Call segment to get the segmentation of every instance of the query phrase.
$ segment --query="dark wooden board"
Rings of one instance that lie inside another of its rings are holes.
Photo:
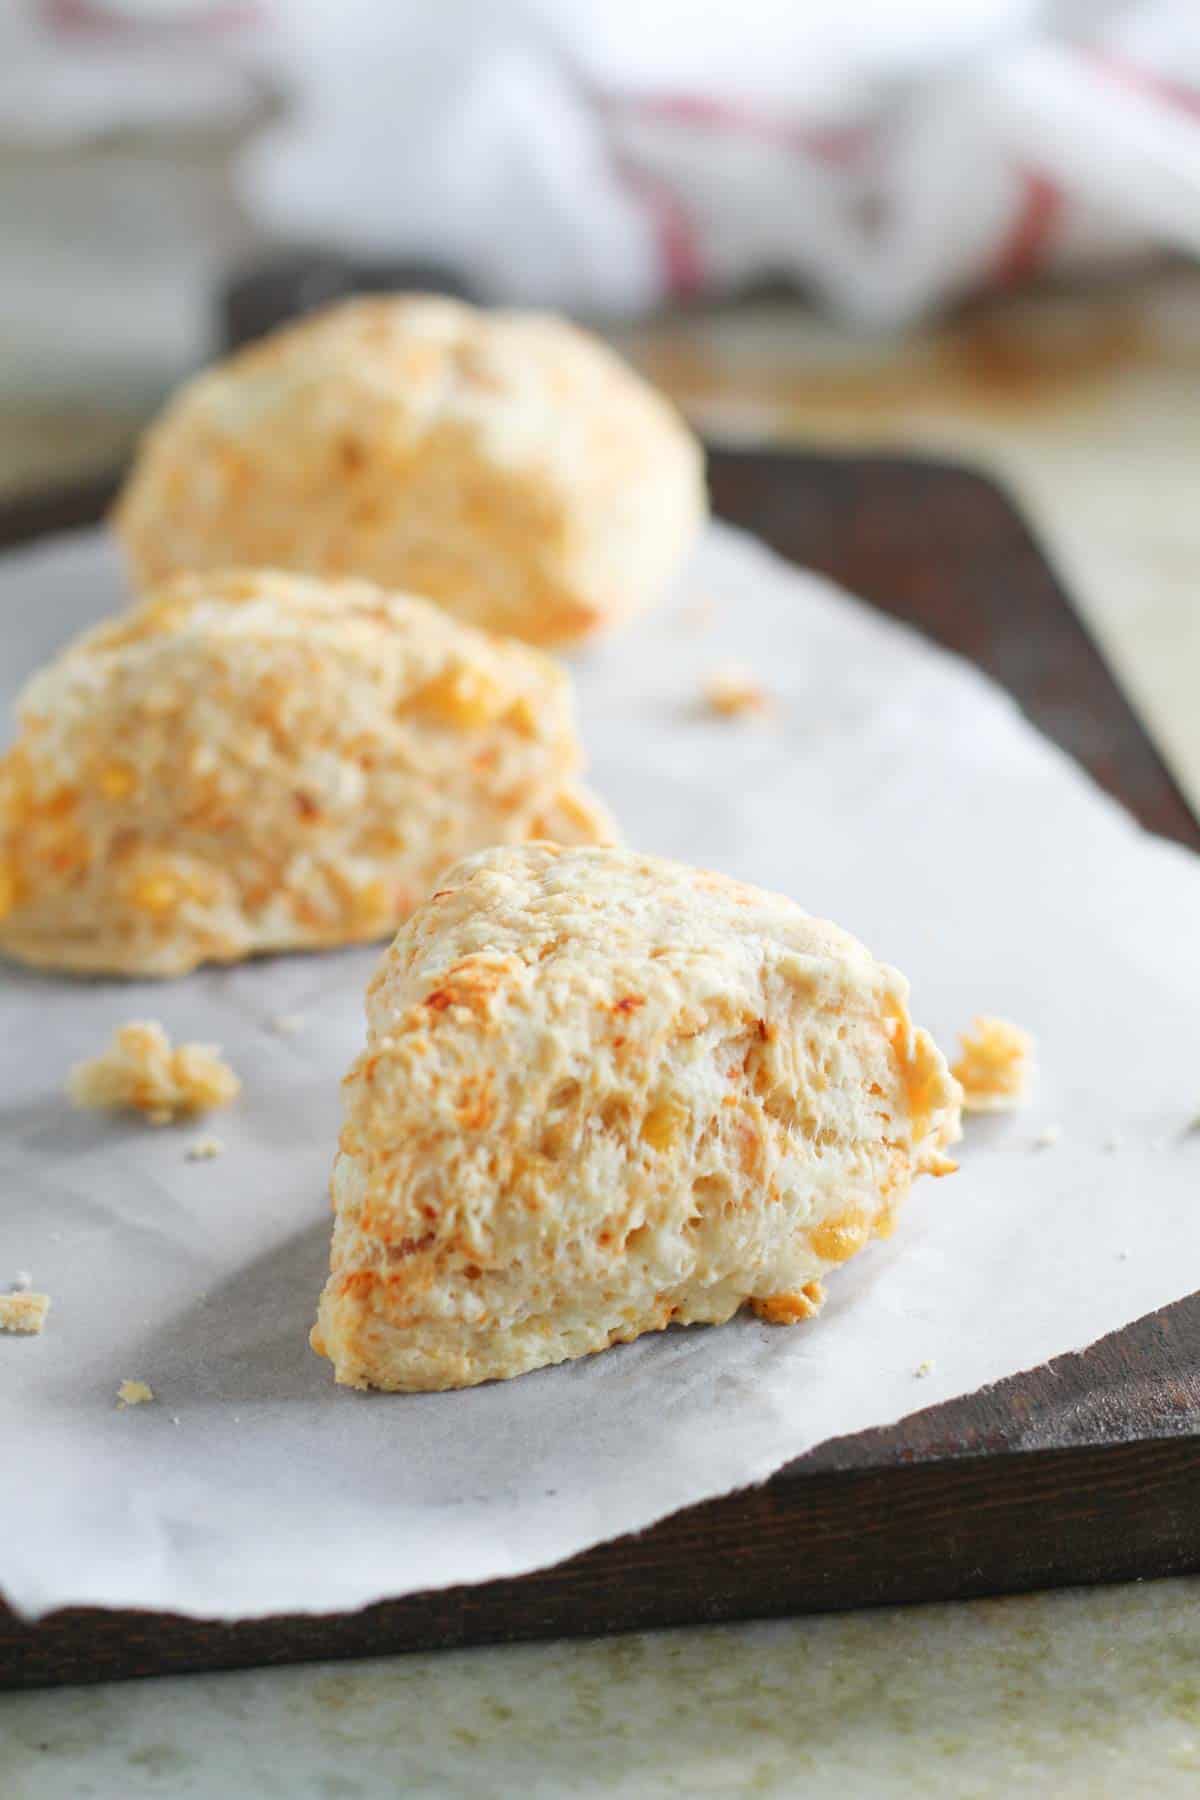
[[[0,1686],[24,1686],[632,1629],[1157,1576],[1200,1569],[1200,1295],[1149,1317],[1078,1355],[885,1428],[826,1443],[761,1486],[686,1510],[642,1534],[613,1541],[536,1575],[382,1603],[357,1614],[215,1624],[156,1614],[70,1609],[28,1628],[0,1606]],[[1038,725],[1079,759],[1150,828],[1200,849],[1200,829],[1018,514],[996,486],[965,469],[928,461],[714,450],[711,481],[717,512],[975,660],[1013,693]],[[0,547],[98,518],[114,487],[100,481],[87,489],[0,509]]]

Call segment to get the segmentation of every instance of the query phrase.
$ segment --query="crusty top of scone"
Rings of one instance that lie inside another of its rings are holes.
[[[592,1075],[608,1060],[617,1078],[641,1070],[694,1024],[697,1034],[718,1019],[751,1031],[761,1018],[765,1058],[787,1058],[787,1038],[766,1020],[806,1014],[835,1037],[839,1020],[883,1013],[893,1024],[895,1054],[910,1086],[911,1134],[918,1167],[938,1162],[942,1146],[957,1134],[958,1091],[938,1055],[907,1018],[908,982],[840,927],[807,914],[792,900],[716,873],[623,849],[529,844],[480,852],[452,868],[383,961],[367,991],[368,1032],[396,1049],[407,1039],[437,1041],[434,1062],[457,1055],[475,1059],[481,1037],[496,1039],[496,1086],[513,1070],[512,1103],[537,1090],[538,1063],[586,1060]],[[815,1072],[782,1066],[778,1082],[809,1081]],[[864,1099],[848,1089],[839,1104],[860,1106]]]
[[[553,313],[479,308],[449,297],[419,293],[358,297],[338,302],[255,341],[192,379],[171,402],[224,431],[254,437],[266,422],[337,388],[341,398],[325,404],[357,439],[347,444],[345,462],[369,453],[373,437],[417,446],[444,425],[462,426],[480,437],[489,457],[510,466],[545,465],[565,489],[597,478],[596,457],[607,457],[617,474],[622,456],[641,456],[637,427],[687,431],[672,405],[600,338]],[[294,445],[276,440],[273,453],[282,461],[294,453]],[[314,434],[332,422],[317,415],[310,422]],[[553,465],[547,463],[547,443],[554,443]]]
[[[429,594],[460,616],[545,644],[582,638],[655,599],[670,579],[706,511],[702,447],[671,405],[600,340],[553,315],[482,310],[436,295],[395,295],[348,300],[271,334],[200,374],[178,391],[146,435],[113,518],[140,585],[148,586],[174,572],[242,561],[331,575],[352,574]]]

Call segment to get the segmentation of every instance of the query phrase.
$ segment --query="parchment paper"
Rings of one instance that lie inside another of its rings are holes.
[[[1200,1286],[1200,1135],[1186,1131],[1200,1103],[1200,863],[1143,833],[975,672],[729,531],[714,527],[671,605],[576,667],[595,780],[637,845],[710,865],[784,891],[854,931],[913,979],[915,1015],[947,1044],[978,1009],[1009,1015],[1037,1034],[1042,1064],[1034,1106],[1017,1117],[972,1122],[957,1177],[918,1184],[896,1234],[835,1275],[821,1319],[791,1330],[740,1319],[723,1328],[665,1332],[579,1363],[456,1395],[378,1397],[338,1390],[305,1341],[328,1256],[327,1178],[339,1119],[339,1080],[362,1038],[361,993],[378,951],[275,959],[164,985],[0,974],[0,1284],[26,1269],[54,1303],[41,1339],[0,1338],[0,1589],[27,1614],[76,1603],[169,1608],[208,1616],[348,1608],[406,1592],[527,1571],[769,1473],[809,1446],[978,1387],[1089,1341]],[[116,1023],[148,1015],[182,1038],[219,1041],[246,1082],[242,1101],[207,1125],[163,1129],[72,1112],[62,1090],[69,1064],[99,1049]],[[7,691],[68,635],[124,600],[112,547],[89,533],[0,564],[0,666]],[[771,721],[720,722],[698,707],[702,676],[731,655],[755,667],[779,701]],[[124,1376],[149,1381],[157,1403],[119,1411],[114,1396]],[[211,1128],[227,1145],[217,1161],[186,1162],[186,1144]],[[271,1030],[279,1014],[303,1016],[295,1037]],[[1049,1149],[1033,1142],[1051,1124],[1062,1133]]]

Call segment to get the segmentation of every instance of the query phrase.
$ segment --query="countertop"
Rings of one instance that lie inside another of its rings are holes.
[[[915,1796],[967,1800],[1022,1794],[1068,1800],[1195,1795],[1200,1779],[1200,1594],[1194,1581],[1170,1583],[607,1639],[0,1697],[4,1800],[137,1800],[287,1796],[289,1800],[375,1800],[376,1795],[521,1796],[523,1800],[598,1794],[653,1800],[658,1796]]]
[[[658,1795],[1192,1795],[1200,1789],[1200,1582],[1176,1582],[526,1648],[522,1647],[0,1697],[0,1789],[6,1800],[264,1795],[365,1797],[385,1794]],[[1088,621],[1194,803],[1200,806],[1200,610],[1194,596],[1200,532],[1194,493],[1200,435],[1200,273],[1170,269],[1084,294],[1047,294],[989,306],[895,346],[847,339],[784,301],[702,310],[617,335],[619,343],[712,434],[741,441],[927,449],[993,471],[1022,502]],[[0,493],[78,474],[125,453],[145,403],[57,398],[50,410],[15,398],[0,417]]]

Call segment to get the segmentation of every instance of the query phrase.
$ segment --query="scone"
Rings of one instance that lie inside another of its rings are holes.
[[[431,597],[468,622],[549,646],[576,642],[650,604],[669,583],[706,512],[700,445],[669,404],[599,341],[551,315],[480,311],[447,298],[415,295],[352,300],[270,336],[184,386],[146,438],[114,518],[138,581],[146,586],[180,570],[255,563],[328,576],[354,575]]]
[[[392,931],[451,861],[484,845],[552,836],[567,842],[607,841],[613,830],[601,804],[573,782],[581,761],[567,674],[537,651],[466,628],[427,602],[352,583],[328,585],[286,574],[236,571],[176,579],[143,605],[85,634],[30,681],[19,701],[20,736],[0,764],[0,949],[29,963],[70,970],[166,976],[260,952],[372,940]]]
[[[312,1340],[344,1384],[432,1391],[517,1375],[676,1323],[724,1322],[746,1302],[770,1321],[793,1322],[818,1309],[823,1274],[887,1232],[914,1176],[953,1169],[943,1150],[959,1135],[959,1090],[934,1042],[909,1020],[906,981],[833,925],[811,918],[790,900],[676,863],[614,849],[531,846],[489,850],[456,866],[395,939],[367,991],[368,1043],[345,1081],[345,1122],[335,1167],[332,1266]]]

